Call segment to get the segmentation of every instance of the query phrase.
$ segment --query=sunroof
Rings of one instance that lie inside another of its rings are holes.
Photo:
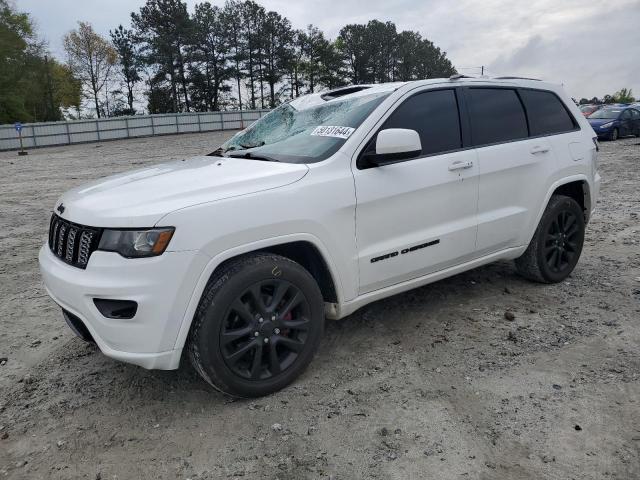
[[[372,87],[368,86],[353,86],[333,91],[327,92],[321,95],[321,98],[326,101],[334,99],[343,96],[358,92]]]

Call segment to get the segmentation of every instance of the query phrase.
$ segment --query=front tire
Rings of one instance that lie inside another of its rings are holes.
[[[239,397],[255,397],[267,395],[283,388],[295,380],[310,363],[320,343],[324,326],[324,303],[319,287],[309,272],[300,265],[284,257],[267,253],[255,253],[232,260],[213,275],[206,287],[195,315],[188,340],[188,351],[193,366],[210,385],[228,395]]]
[[[609,136],[609,140],[614,141],[618,139],[619,137],[619,132],[617,128],[614,128],[610,134]]]
[[[516,268],[521,275],[531,280],[543,283],[555,283],[560,282],[567,278],[574,269],[579,259],[583,247],[585,228],[584,214],[579,204],[572,198],[561,195],[553,195],[550,200],[533,237],[527,249],[523,255],[515,260]]]

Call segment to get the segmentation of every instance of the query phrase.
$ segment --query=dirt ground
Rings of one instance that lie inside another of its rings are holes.
[[[569,281],[551,286],[530,283],[517,276],[511,262],[501,262],[369,305],[340,322],[329,322],[319,354],[305,374],[287,390],[255,401],[234,401],[210,389],[185,361],[178,372],[148,371],[108,359],[93,347],[75,338],[62,319],[59,308],[46,296],[37,269],[37,252],[45,237],[50,213],[58,194],[85,181],[139,166],[211,151],[224,137],[220,134],[197,134],[42,149],[20,158],[15,152],[0,152],[0,478],[179,479],[458,479],[640,479],[640,142],[634,138],[601,144],[602,199],[590,225],[581,261]],[[509,310],[516,319],[504,318]]]

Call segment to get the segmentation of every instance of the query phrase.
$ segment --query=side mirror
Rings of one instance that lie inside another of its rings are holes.
[[[415,130],[409,129],[390,128],[380,131],[377,136],[375,154],[367,154],[365,157],[368,163],[376,166],[380,166],[416,157],[421,153],[422,149],[421,141],[419,135]]]

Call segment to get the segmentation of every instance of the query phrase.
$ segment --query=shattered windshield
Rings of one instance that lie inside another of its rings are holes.
[[[324,102],[320,104],[307,105],[303,102],[292,102],[281,105],[247,128],[234,136],[220,147],[220,152],[227,156],[242,157],[291,163],[314,163],[325,159],[337,151],[344,142],[378,105],[391,93],[381,92]]]

